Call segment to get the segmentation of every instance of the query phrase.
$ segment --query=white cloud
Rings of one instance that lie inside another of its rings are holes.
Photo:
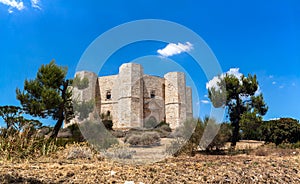
[[[40,0],[31,0],[31,6],[34,8],[41,9],[40,5],[38,4],[40,4]]]
[[[205,104],[209,104],[211,102],[207,100],[201,100],[201,103]]]
[[[208,97],[207,93],[206,95],[204,95],[205,98],[209,98]]]
[[[274,81],[271,83],[274,85],[277,83]]]
[[[221,77],[221,79],[225,77],[226,74],[230,75],[234,75],[236,78],[240,79],[240,83],[242,83],[241,79],[243,75],[243,74],[239,72],[239,68],[231,68],[228,72],[221,74],[219,79],[219,76],[215,76],[213,79],[206,83],[206,88],[209,89],[213,88],[213,87],[217,90],[219,90],[219,86],[218,83],[221,82],[220,80]],[[259,85],[258,88],[256,92],[255,91],[255,95],[257,95],[261,94],[261,90]]]
[[[258,88],[254,95],[257,96],[261,94],[262,92],[260,86],[258,86]]]
[[[9,6],[8,12],[11,13],[13,13],[13,9],[16,9],[20,11],[24,9],[25,7],[23,2],[22,1],[10,0],[0,0],[0,4],[1,3],[5,5]]]
[[[295,81],[294,83],[293,81],[292,86],[294,86],[295,88],[296,84]]]
[[[180,54],[184,52],[188,52],[192,50],[193,49],[193,45],[189,42],[184,43],[186,44],[179,43],[177,44],[173,43],[169,43],[165,48],[157,50],[157,53],[161,55],[159,56],[166,57],[167,57]]]
[[[272,75],[270,75],[269,78],[272,79],[275,77]]]
[[[207,83],[206,82],[206,87],[207,89],[211,89],[213,86],[215,89],[219,89],[219,87],[218,83],[220,82],[220,78],[219,78],[219,76],[215,76],[214,78]],[[231,75],[233,75],[239,79],[241,79],[241,78],[243,74],[242,75],[239,71],[239,68],[231,68],[228,72],[221,74],[221,76],[220,77],[222,78],[224,78],[226,74]]]

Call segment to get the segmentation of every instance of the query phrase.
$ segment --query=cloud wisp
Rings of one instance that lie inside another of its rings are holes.
[[[209,104],[211,102],[207,100],[201,100],[201,103],[204,104]]]
[[[16,9],[20,11],[24,9],[25,7],[23,2],[22,1],[10,0],[0,0],[0,4],[1,3],[5,5],[9,6],[8,12],[11,13],[13,13],[13,9]]]
[[[157,52],[160,56],[165,57],[169,57],[175,55],[181,54],[182,53],[191,51],[193,49],[193,45],[189,42],[185,42],[187,43],[182,44],[184,43],[179,43],[177,44],[173,43],[169,43],[165,48],[157,50]]]
[[[41,9],[40,5],[38,4],[40,4],[40,0],[31,0],[31,5],[32,7],[37,9]]]
[[[25,6],[26,2],[25,3],[24,5],[24,0],[23,1],[21,0],[0,0],[0,4],[3,4],[9,7],[8,9],[8,13],[14,13],[14,10],[22,11],[23,10],[27,7]],[[41,10],[40,1],[41,0],[30,0],[31,6],[32,8]]]

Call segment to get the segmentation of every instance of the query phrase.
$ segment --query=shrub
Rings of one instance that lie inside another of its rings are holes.
[[[161,138],[165,138],[170,136],[168,135],[170,135],[172,131],[170,127],[169,128],[169,124],[163,123],[165,124],[161,124],[154,129],[154,131],[158,132]]]
[[[68,150],[67,159],[71,160],[78,159],[91,159],[93,155],[91,149],[87,147],[77,146],[75,147],[70,148],[70,150]]]
[[[111,132],[111,133],[114,137],[119,138],[124,138],[126,136],[126,132],[121,130],[114,130],[112,131]]]
[[[277,146],[282,143],[295,143],[299,141],[300,141],[300,126],[299,121],[291,118],[279,118],[281,119],[268,121],[263,123],[262,128],[262,135],[264,135],[263,139],[267,142],[272,142],[276,144]]]
[[[106,129],[102,123],[90,121],[86,121],[84,122],[79,124],[80,129],[83,135],[86,139],[95,149],[99,151],[104,149],[108,149],[110,147],[115,144],[118,144],[118,140]]]
[[[196,151],[198,150],[199,143],[201,139],[203,132],[203,123],[200,119],[196,120],[195,119],[191,119],[184,122],[183,126],[179,127],[175,132],[175,141],[173,141],[173,146],[166,148],[172,150],[168,150],[165,152],[171,152],[174,156],[178,156],[182,154],[186,154],[192,156],[194,156]]]
[[[200,119],[196,120],[195,119],[186,121],[183,126],[176,129],[172,136],[176,139],[172,143],[173,145],[168,148],[167,152],[169,153],[177,149],[179,150],[173,153],[174,156],[177,156],[181,154],[194,155],[196,151],[200,148],[205,149],[208,151],[215,149],[218,150],[225,146],[226,142],[231,138],[232,127],[228,124],[224,123],[220,125],[213,119],[209,119],[207,116],[202,122]]]
[[[104,155],[109,158],[126,159],[131,159],[132,157],[136,152],[137,151],[131,150],[127,147],[129,146],[127,145],[116,145],[112,146],[109,150],[106,151],[108,152],[104,152]]]
[[[159,144],[160,144],[160,135],[156,132],[145,132],[141,134],[133,134],[128,137],[125,141],[131,145],[134,146],[153,146]]]
[[[145,123],[144,126],[146,128],[155,128],[156,127],[158,123],[156,119],[155,118],[151,116]]]
[[[230,139],[232,136],[232,127],[229,125],[231,124],[223,123],[220,126],[220,128],[217,134],[212,141],[207,147],[206,150],[212,150],[214,149],[219,150],[223,147],[225,146],[226,142],[230,141]],[[211,125],[214,126],[218,126],[215,124]]]

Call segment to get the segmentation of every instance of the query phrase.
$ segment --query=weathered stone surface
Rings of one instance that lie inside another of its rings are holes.
[[[159,122],[164,120],[171,125],[173,129],[177,127],[188,118],[193,117],[192,104],[192,88],[186,87],[185,74],[180,72],[171,72],[166,74],[164,78],[155,76],[145,75],[141,65],[133,63],[126,63],[120,66],[118,75],[99,77],[97,77],[95,73],[83,71],[75,73],[82,78],[86,76],[89,80],[89,84],[88,88],[81,90],[73,88],[73,98],[75,97],[81,100],[89,100],[94,99],[96,103],[96,113],[100,115],[102,113],[111,115],[114,124],[114,128],[122,128],[143,127],[149,119]]]

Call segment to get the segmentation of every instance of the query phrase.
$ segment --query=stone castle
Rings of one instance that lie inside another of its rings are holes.
[[[113,122],[113,129],[124,129],[136,127],[146,127],[147,122],[158,122],[165,121],[170,124],[170,128],[174,129],[179,126],[185,120],[193,117],[192,100],[192,92],[191,88],[186,86],[185,74],[181,72],[170,72],[161,77],[153,76],[144,74],[142,66],[140,64],[130,63],[125,63],[119,67],[119,74],[115,75],[99,77],[94,72],[81,71],[76,73],[76,76],[82,79],[86,77],[89,81],[88,87],[81,89],[74,87],[73,92],[73,99],[75,96],[77,100],[82,101],[94,100],[97,113],[101,114],[102,113],[109,115]]]

